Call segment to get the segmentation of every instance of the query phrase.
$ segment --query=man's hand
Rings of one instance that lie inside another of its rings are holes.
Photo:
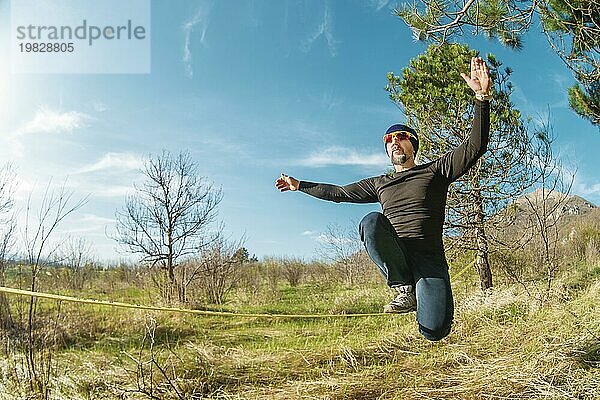
[[[489,95],[490,85],[490,80],[489,71],[487,65],[483,59],[478,57],[473,57],[471,60],[471,68],[470,77],[464,73],[461,73],[462,78],[464,79],[469,86],[476,94],[480,94],[485,96]]]
[[[278,189],[282,192],[288,191],[289,190],[294,191],[298,190],[299,186],[299,181],[294,178],[284,174],[285,173],[281,173],[281,176],[277,179],[276,184],[277,189]]]

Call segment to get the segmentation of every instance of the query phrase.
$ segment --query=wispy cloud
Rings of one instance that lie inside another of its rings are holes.
[[[301,233],[301,236],[307,236],[312,240],[320,244],[326,245],[345,246],[349,245],[353,245],[357,242],[351,238],[340,236],[336,236],[329,233],[325,233],[316,231],[306,230]]]
[[[376,9],[376,11],[380,11],[380,10],[388,5],[390,1],[388,0],[369,0],[369,6],[370,6]]]
[[[336,97],[332,91],[326,91],[318,95],[309,95],[310,99],[316,103],[321,107],[329,111],[330,110],[338,106],[342,103],[341,99]]]
[[[45,134],[70,134],[77,129],[84,127],[88,121],[93,118],[89,115],[78,111],[69,111],[65,112],[57,111],[45,106],[40,106],[31,120],[30,120],[14,131],[4,137],[12,155],[21,159],[24,155],[24,146],[23,141],[27,136]]]
[[[337,46],[341,41],[336,40],[333,35],[333,16],[327,5],[325,7],[323,19],[318,26],[316,30],[301,42],[300,49],[304,52],[309,52],[316,40],[322,37],[326,42],[331,56],[335,57],[337,53]]]
[[[191,49],[191,43],[192,33],[199,30],[200,34],[199,41],[201,45],[207,46],[206,35],[210,20],[210,13],[212,6],[212,2],[203,2],[194,15],[189,21],[184,22],[183,27],[185,39],[184,38],[183,61],[186,76],[191,79],[193,76],[193,57]]]
[[[322,233],[318,235],[313,235],[312,238],[319,243],[327,245],[345,246],[355,244],[355,241],[350,238],[340,237],[336,237],[332,235]]]
[[[123,153],[109,152],[96,162],[83,167],[76,172],[79,173],[86,173],[107,170],[140,170],[143,166],[143,159],[141,156],[131,153]]]
[[[566,74],[555,73],[552,74],[552,78],[556,85],[554,86],[558,91],[557,95],[560,96],[560,99],[549,107],[553,108],[569,108],[569,103],[568,92],[569,84],[573,78]]]
[[[50,133],[70,133],[76,129],[83,127],[85,124],[91,117],[87,114],[76,111],[60,112],[41,106],[38,110],[32,120],[27,123],[14,133],[18,136],[27,134]]]
[[[313,167],[322,167],[332,165],[349,165],[379,167],[385,166],[389,161],[385,155],[380,153],[362,153],[356,150],[344,147],[334,146],[313,154],[300,162],[301,165]]]

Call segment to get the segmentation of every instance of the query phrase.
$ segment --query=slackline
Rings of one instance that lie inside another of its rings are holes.
[[[240,317],[255,318],[287,318],[291,319],[310,318],[333,318],[356,317],[364,317],[390,315],[385,313],[355,314],[259,314],[243,313],[225,312],[167,307],[150,306],[109,301],[89,299],[84,299],[61,295],[41,292],[36,292],[0,286],[0,292],[11,294],[64,301],[97,305],[136,309],[162,311],[183,313],[212,316]]]
[[[184,313],[190,314],[212,316],[256,318],[306,319],[327,318],[368,317],[374,316],[391,315],[388,313],[374,313],[352,314],[264,314],[242,313],[202,310],[198,310],[170,307],[151,306],[110,301],[90,299],[85,299],[73,297],[42,292],[37,292],[7,287],[0,286],[0,292],[17,295],[57,300],[71,302],[124,308]],[[458,278],[474,264],[475,259],[453,278]]]

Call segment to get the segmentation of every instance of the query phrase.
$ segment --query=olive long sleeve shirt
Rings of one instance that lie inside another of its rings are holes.
[[[418,165],[408,170],[369,178],[343,186],[305,181],[300,181],[299,190],[320,199],[337,202],[364,203],[380,203],[384,214],[391,223],[399,237],[404,239],[424,239],[432,246],[432,250],[443,249],[442,240],[442,233],[448,189],[449,185],[467,172],[486,151],[489,137],[489,101],[475,100],[473,125],[469,137],[457,147],[436,160],[422,165]]]

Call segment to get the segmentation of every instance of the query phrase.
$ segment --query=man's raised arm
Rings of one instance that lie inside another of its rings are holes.
[[[462,72],[461,75],[471,89],[475,92],[476,98],[474,108],[474,118],[470,135],[467,139],[451,152],[443,156],[439,161],[442,174],[447,177],[450,182],[454,181],[467,172],[470,167],[486,152],[489,139],[490,118],[489,113],[489,103],[491,82],[488,68],[485,62],[480,58],[473,57],[471,61],[471,73],[470,77]]]

